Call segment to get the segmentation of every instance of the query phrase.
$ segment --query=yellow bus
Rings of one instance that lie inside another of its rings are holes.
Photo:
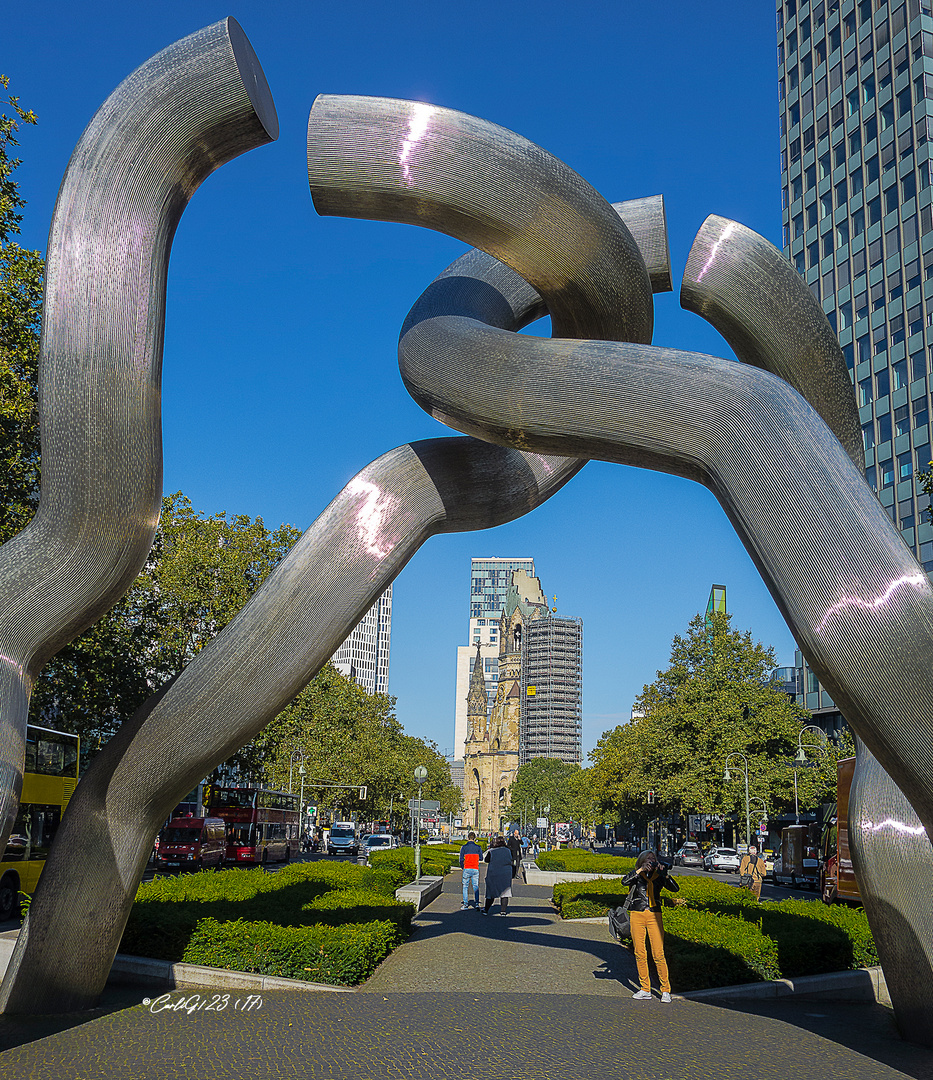
[[[0,864],[0,923],[19,915],[19,891],[33,893],[62,815],[78,783],[79,736],[30,725],[27,728],[25,765],[21,798],[16,819]]]

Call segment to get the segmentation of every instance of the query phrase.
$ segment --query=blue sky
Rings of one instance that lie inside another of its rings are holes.
[[[182,489],[200,511],[260,514],[271,528],[286,520],[305,529],[356,471],[394,445],[447,432],[413,403],[402,386],[396,363],[397,334],[407,311],[434,276],[466,249],[456,241],[415,227],[316,217],[308,193],[304,146],[308,111],[317,93],[348,93],[417,99],[471,113],[513,129],[559,156],[612,201],[662,193],[666,201],[676,292],[656,298],[655,343],[730,356],[717,332],[678,306],[679,282],[691,241],[708,213],[735,218],[779,244],[781,219],[774,12],[772,3],[722,2],[508,3],[250,3],[68,4],[55,1],[6,11],[0,69],[40,124],[21,135],[19,182],[27,200],[22,243],[44,249],[55,195],[72,149],[96,108],[130,71],[169,43],[230,14],[237,18],[257,51],[276,101],[281,138],[226,165],[203,184],[181,219],[170,264],[163,384],[166,492]],[[424,546],[396,581],[390,683],[405,729],[452,748],[456,646],[467,640],[471,556],[534,556],[543,587],[563,614],[584,618],[584,746],[630,715],[633,698],[668,660],[671,640],[705,604],[712,582],[726,584],[734,625],[775,647],[779,664],[792,663],[794,640],[713,495],[689,481],[626,467],[593,462],[547,504],[517,522],[483,533],[435,537]]]

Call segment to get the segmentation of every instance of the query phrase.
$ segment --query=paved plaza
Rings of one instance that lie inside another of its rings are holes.
[[[45,1080],[248,1078],[302,1077],[311,1080],[546,1080],[767,1080],[791,1076],[875,1080],[902,1077],[933,1080],[933,1053],[900,1041],[890,1011],[881,1006],[786,999],[721,1006],[677,999],[671,1004],[633,1001],[634,961],[597,923],[560,923],[550,904],[550,889],[518,885],[508,917],[459,911],[459,874],[448,875],[442,895],[419,916],[413,939],[394,953],[358,993],[263,991],[260,1004],[245,991],[232,991],[224,1012],[157,1011],[139,1003],[147,991],[111,988],[95,1017],[0,1018],[0,1077]],[[172,1003],[193,991],[172,991]]]

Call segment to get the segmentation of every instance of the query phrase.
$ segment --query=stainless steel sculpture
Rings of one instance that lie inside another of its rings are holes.
[[[932,688],[933,590],[861,476],[848,377],[818,307],[771,246],[735,224],[710,218],[692,251],[683,300],[722,329],[743,363],[651,346],[651,289],[670,286],[661,201],[620,204],[619,215],[571,170],[519,136],[471,117],[417,102],[319,97],[309,122],[309,180],[318,212],[422,223],[482,247],[459,260],[432,284],[406,319],[399,346],[402,374],[412,395],[434,416],[485,441],[445,439],[399,447],[363,470],[334,501],[235,620],[111,741],[78,787],[0,992],[0,1007],[10,1011],[62,1010],[92,1003],[103,985],[157,826],[192,783],[254,735],[304,685],[429,534],[491,526],[526,512],[557,491],[590,456],[671,471],[709,485],[726,509],[813,667],[864,742],[901,787],[929,833],[933,819]],[[14,730],[38,665],[109,606],[130,582],[152,538],[158,482],[150,397],[133,416],[118,397],[118,434],[129,446],[143,426],[151,446],[111,484],[92,485],[93,453],[52,473],[37,523],[56,517],[50,509],[78,499],[80,522],[102,519],[112,532],[77,581],[78,603],[47,616],[31,653],[21,640],[16,680],[0,686],[0,720]],[[274,135],[274,112],[245,40],[214,28],[195,36],[194,60],[177,72],[178,45],[139,70],[167,75],[170,95],[185,92],[200,109],[203,88],[185,80],[210,49],[218,97],[241,98],[207,127],[222,134],[210,165]],[[167,185],[169,213],[146,233],[154,288],[116,309],[128,326],[141,316],[151,332],[148,359],[157,368],[164,262],[178,210],[208,166],[190,146]],[[61,549],[29,529],[0,552],[12,596],[24,583],[8,548],[58,570]],[[47,332],[44,342],[43,409],[73,381],[76,356],[58,355]],[[74,209],[76,227],[113,218],[105,187],[85,182],[97,210]],[[545,309],[552,315],[555,340],[521,337],[513,332]],[[868,777],[869,792],[886,791],[898,821],[912,826],[887,777]],[[116,376],[109,368],[84,375],[91,399],[104,397]],[[898,896],[892,908],[910,932],[925,932],[924,919]],[[150,115],[148,133],[174,129],[175,112]],[[915,827],[912,850],[929,861],[929,843]],[[47,606],[58,585],[53,576],[34,595]],[[7,779],[15,781],[16,740],[8,740]],[[891,883],[869,868],[873,898]],[[253,74],[244,89],[230,57]],[[908,939],[898,923],[889,957]],[[99,932],[90,947],[81,933],[91,921]],[[866,837],[887,826],[877,819],[861,828]],[[882,862],[866,841],[861,862]],[[74,311],[93,321],[92,305],[75,303]],[[896,997],[898,972],[885,970]],[[116,167],[133,153],[111,154]]]
[[[841,350],[820,307],[807,286],[773,245],[740,224],[713,215],[704,223],[692,247],[681,288],[681,306],[701,315],[719,329],[740,360],[782,376],[814,406],[839,440],[860,472],[864,472],[864,457],[855,398]],[[857,736],[856,771],[849,802],[849,839],[863,901],[901,1028],[916,1041],[918,1033],[933,1032],[933,905],[930,901],[933,878],[933,848],[918,816],[902,792]]]
[[[191,195],[211,172],[237,155],[277,138],[277,120],[269,91],[252,48],[237,23],[230,18],[176,43],[131,74],[98,111],[77,145],[62,184],[49,237],[40,365],[42,475],[40,508],[29,526],[0,549],[0,651],[5,659],[0,669],[0,851],[15,819],[22,779],[26,718],[33,679],[46,660],[106,612],[127,589],[143,565],[157,526],[162,490],[160,383],[167,264],[174,231]]]
[[[660,468],[702,481],[716,494],[742,538],[809,661],[861,739],[898,783],[927,831],[933,834],[933,677],[933,589],[861,475],[852,405],[838,406],[849,381],[824,319],[789,266],[764,253],[771,272],[757,279],[764,242],[732,228],[728,236],[714,222],[698,239],[691,257],[684,302],[700,307],[718,292],[723,326],[748,362],[776,370],[799,388],[768,372],[711,357],[637,345],[517,339],[494,328],[443,315],[407,321],[400,342],[400,367],[409,391],[429,413],[454,427],[502,445]],[[312,111],[308,148],[327,167],[310,173],[318,212],[431,223],[442,215],[433,201],[427,214],[411,179],[426,176],[433,200],[451,190],[454,208],[480,162],[464,167],[449,156],[443,134],[452,122],[446,112],[419,104],[348,98],[319,100]],[[902,895],[894,905],[912,932],[929,925]],[[885,969],[895,997],[905,1001],[916,988],[888,963]],[[929,865],[929,841],[915,833],[910,846]],[[359,135],[378,116],[381,137],[368,141]],[[885,827],[876,817],[862,831]],[[891,877],[874,885],[892,891]],[[925,1031],[932,1031],[927,997]],[[417,141],[404,136],[417,125]]]
[[[0,992],[0,1009],[11,1012],[63,1011],[93,1004],[104,985],[155,834],[172,807],[199,779],[257,733],[320,669],[356,622],[430,534],[490,527],[528,512],[558,490],[584,463],[492,446],[472,439],[451,438],[404,445],[373,462],[346,486],[234,620],[211,642],[168,688],[145,704],[106,746],[79,785],[58,834]],[[558,293],[574,292],[574,331],[608,338],[630,333],[648,341],[652,322],[651,286],[639,243],[647,253],[656,287],[671,287],[661,199],[619,205],[621,214],[632,221],[638,245],[615,211],[563,164],[537,150],[536,177],[542,191],[561,190],[561,202],[546,200],[529,176],[520,215],[506,204],[496,208],[500,252],[507,257],[513,244],[522,252],[523,268],[540,293],[489,255],[472,252],[441,276],[426,303],[515,331],[557,303]],[[563,276],[555,286],[547,279],[553,268],[535,262],[536,236],[544,241],[555,228],[564,232]],[[573,243],[565,218],[581,224],[591,216],[603,221],[602,235]],[[94,925],[91,941],[83,931]]]

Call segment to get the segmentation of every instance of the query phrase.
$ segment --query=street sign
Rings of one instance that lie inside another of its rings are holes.
[[[440,801],[425,800],[421,800],[420,805],[423,812],[434,811],[440,811]],[[419,803],[417,799],[410,799],[408,803],[408,809],[413,811],[418,809]]]
[[[768,821],[761,821],[758,826],[758,830],[761,835],[767,835],[768,829]]]
[[[548,818],[544,817],[538,817],[536,820],[536,827],[540,829],[546,829],[548,825]]]

